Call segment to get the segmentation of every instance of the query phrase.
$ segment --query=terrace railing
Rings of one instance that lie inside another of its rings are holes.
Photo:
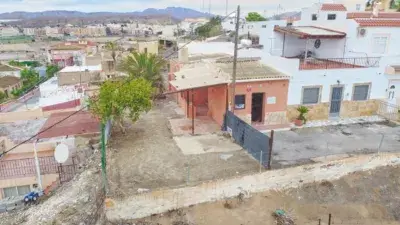
[[[360,68],[364,68],[379,67],[380,57],[362,57],[358,58],[314,58],[300,59],[299,68],[299,70],[310,70],[331,69],[341,69]]]

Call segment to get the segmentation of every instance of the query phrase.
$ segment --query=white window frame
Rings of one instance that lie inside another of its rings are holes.
[[[389,43],[390,37],[390,35],[383,34],[381,35],[373,35],[372,38],[372,52],[376,54],[385,54],[387,51]],[[385,42],[384,44],[382,40],[385,40]]]
[[[304,86],[302,87],[301,98],[301,104],[304,105],[315,105],[320,103],[321,102],[322,86]],[[305,89],[314,89],[317,88],[318,90],[318,97],[317,102],[313,103],[304,103],[304,93]]]
[[[333,13],[329,13],[331,14],[327,14],[327,20],[332,20],[330,21],[335,20],[337,19],[337,14]],[[334,16],[334,18],[333,19],[329,19],[330,16]]]
[[[353,87],[352,95],[351,97],[352,101],[368,101],[370,98],[371,87],[371,83],[356,83],[358,84],[354,84]],[[368,86],[368,90],[367,94],[366,99],[357,100],[354,98],[355,92],[357,86]]]

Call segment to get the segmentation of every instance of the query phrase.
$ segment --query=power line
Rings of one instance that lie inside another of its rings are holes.
[[[43,130],[39,132],[27,139],[22,142],[21,142],[9,149],[0,154],[0,158],[7,153],[26,143],[30,141],[39,135],[45,132],[59,124],[71,117],[87,108],[87,106],[85,106],[74,112],[62,119],[58,121],[52,125]],[[188,45],[192,42],[196,40],[195,38],[182,45],[179,49],[179,47],[174,51],[170,54],[164,57],[164,59],[168,59],[169,57],[173,55],[181,49],[187,46]],[[126,80],[128,81],[122,83],[119,87],[119,88],[126,84],[126,83],[130,82],[130,79]],[[236,12],[236,10],[235,10],[221,20],[221,21],[228,17],[230,15]]]

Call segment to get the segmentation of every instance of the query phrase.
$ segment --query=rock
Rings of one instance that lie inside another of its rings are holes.
[[[83,201],[84,203],[88,203],[90,199],[89,196],[85,196],[87,197],[84,197]]]
[[[150,192],[150,189],[140,188],[138,188],[137,192],[141,194],[144,193]]]
[[[352,135],[352,131],[346,128],[344,130],[343,128],[341,132],[343,132],[341,133],[347,136]]]
[[[224,160],[225,161],[226,161],[234,155],[230,154],[221,154],[220,157],[220,159]]]

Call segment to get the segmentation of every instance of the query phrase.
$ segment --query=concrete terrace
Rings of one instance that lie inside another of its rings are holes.
[[[0,137],[2,136],[6,136],[15,143],[20,143],[30,138],[37,133],[38,133],[43,126],[46,122],[48,118],[39,118],[41,119],[29,120],[18,121],[11,123],[6,123],[0,124]]]

